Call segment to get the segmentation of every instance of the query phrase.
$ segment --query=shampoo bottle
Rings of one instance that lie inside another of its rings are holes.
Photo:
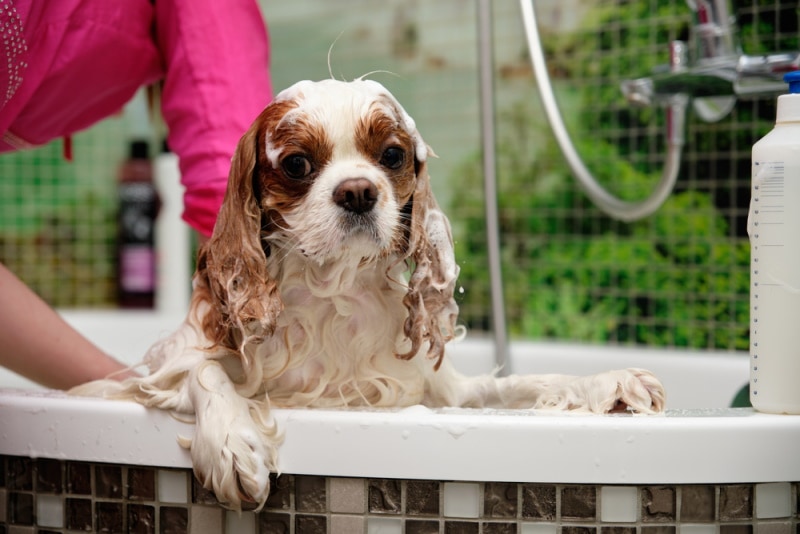
[[[800,414],[800,70],[785,75],[784,79],[789,85],[789,93],[778,97],[775,128],[752,147],[752,180],[751,199],[747,225],[751,248],[750,317],[750,400],[754,408],[760,411],[774,413]]]
[[[152,168],[147,141],[133,141],[130,146],[130,156],[120,168],[118,189],[119,197],[118,225],[119,229],[118,246],[118,295],[119,305],[124,308],[153,308],[156,283],[154,237],[154,224],[158,208],[158,200],[153,181]]]

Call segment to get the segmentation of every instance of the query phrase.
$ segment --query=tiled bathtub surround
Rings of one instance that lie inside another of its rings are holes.
[[[222,509],[211,494],[198,486],[189,469],[172,469],[0,456],[0,534],[94,532],[225,534],[507,534],[795,534],[800,532],[800,482],[708,485],[576,485],[495,482],[464,482],[326,477],[283,474],[273,478],[273,490],[266,507],[260,512],[248,511],[238,514]]]

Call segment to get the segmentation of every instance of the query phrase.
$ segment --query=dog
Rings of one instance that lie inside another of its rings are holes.
[[[433,154],[411,118],[387,89],[377,82],[361,78],[354,81],[302,81],[279,93],[241,138],[232,161],[227,190],[212,237],[199,249],[189,313],[178,330],[154,345],[144,357],[151,374],[118,382],[107,380],[78,387],[71,393],[137,401],[147,406],[193,416],[197,431],[191,439],[178,438],[190,450],[196,476],[224,505],[239,510],[244,500],[263,507],[269,494],[269,472],[277,472],[277,452],[282,438],[269,410],[273,407],[395,407],[421,404],[431,407],[490,407],[607,412],[626,410],[647,414],[663,411],[665,395],[662,385],[650,372],[639,369],[618,370],[587,377],[548,375],[467,377],[457,372],[446,357],[445,344],[459,334],[454,289],[458,274],[449,222],[432,193],[426,162]]]

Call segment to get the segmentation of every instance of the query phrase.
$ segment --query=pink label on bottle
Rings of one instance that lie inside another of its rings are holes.
[[[148,245],[127,245],[122,249],[120,257],[120,286],[125,291],[141,293],[152,292],[155,287],[155,255],[153,249]]]

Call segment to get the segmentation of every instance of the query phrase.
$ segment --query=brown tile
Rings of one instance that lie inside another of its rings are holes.
[[[758,523],[758,534],[792,534],[792,523],[789,521],[767,522],[762,521]]]
[[[560,510],[561,518],[567,520],[596,520],[596,487],[592,486],[568,486],[561,489],[561,508]]]
[[[325,512],[327,508],[326,489],[326,481],[325,477],[317,476],[295,476],[295,506],[297,511],[304,512]]]
[[[34,506],[33,495],[29,493],[20,493],[11,491],[8,496],[8,520],[10,524],[19,525],[33,525],[34,521]]]
[[[322,534],[327,532],[327,518],[323,516],[305,515],[297,515],[295,518],[295,534]]]
[[[95,516],[97,532],[115,534],[123,531],[123,504],[111,502],[97,502],[95,505]]]
[[[508,522],[483,522],[481,526],[481,534],[517,534],[517,527],[516,523]]]
[[[656,526],[645,526],[641,527],[641,534],[676,534],[676,527],[668,525],[658,525]]]
[[[440,512],[440,483],[433,481],[421,481],[411,480],[406,482],[406,513],[410,515],[434,515],[438,516]]]
[[[113,465],[95,465],[95,496],[101,498],[111,498],[118,499],[122,498],[122,467]]]
[[[795,517],[800,520],[800,481],[794,484],[796,500],[795,513]],[[800,522],[798,525],[798,534],[800,534]]]
[[[66,498],[65,505],[66,527],[71,530],[93,531],[93,524],[92,501],[89,499],[84,499]]]
[[[136,504],[129,504],[127,507],[128,531],[131,534],[155,534],[156,521],[155,508],[151,506]]]
[[[130,500],[141,501],[154,501],[156,492],[155,489],[155,469],[147,468],[130,467],[127,474],[128,480],[128,491],[127,495]]]
[[[188,534],[188,509],[184,507],[161,506],[159,510],[160,525],[159,530],[160,534]]]
[[[729,525],[722,524],[719,528],[719,534],[753,534],[753,526],[749,524],[727,524]],[[759,525],[759,534],[761,531]]]
[[[288,514],[273,513],[267,512],[258,515],[259,531],[263,534],[289,534],[291,527],[291,516]]]
[[[676,494],[675,487],[669,486],[644,486],[641,491],[642,499],[642,521],[647,522],[662,521],[667,522],[676,520]]]
[[[513,483],[489,482],[484,484],[484,515],[487,517],[516,517],[517,513],[517,493],[518,485]]]
[[[636,534],[636,528],[627,526],[601,526],[601,534]]]
[[[439,534],[439,522],[431,520],[406,520],[405,525],[405,534]]]
[[[479,523],[475,522],[457,521],[445,521],[444,526],[445,526],[444,530],[445,534],[479,534]]]
[[[561,534],[597,534],[597,528],[593,527],[574,526],[570,525],[566,525],[561,527]]]
[[[545,520],[555,520],[557,511],[556,486],[546,485],[522,484],[522,517]]]
[[[63,487],[63,465],[61,461],[49,459],[40,459],[36,461],[36,491],[43,493],[50,493],[61,494]]]
[[[681,503],[680,520],[683,522],[711,522],[715,520],[716,503],[715,486],[699,485],[697,486],[683,486],[681,489]]]
[[[253,512],[258,509],[260,503],[254,502],[241,501],[241,507],[243,512]]]
[[[6,456],[0,454],[0,488],[6,488]]]
[[[196,504],[213,505],[219,504],[213,491],[203,487],[201,482],[196,477],[192,477],[192,503]]]
[[[87,463],[77,462],[67,462],[65,470],[66,470],[66,492],[75,495],[92,495],[91,469],[91,465]]]
[[[0,525],[5,524],[8,520],[7,511],[8,495],[8,491],[4,489],[0,488]]]
[[[33,462],[30,458],[16,457],[8,457],[7,462],[7,483],[8,489],[14,490],[29,491],[33,491]]]
[[[370,479],[368,487],[368,504],[370,512],[383,513],[392,513],[397,514],[401,513],[401,486],[399,480],[387,479]]]
[[[273,473],[270,476],[270,493],[265,506],[268,509],[279,509],[288,510],[291,506],[291,498],[293,477],[289,475],[283,475],[279,476]]]
[[[753,485],[724,485],[720,486],[719,507],[719,519],[723,521],[752,518],[753,506]]]

